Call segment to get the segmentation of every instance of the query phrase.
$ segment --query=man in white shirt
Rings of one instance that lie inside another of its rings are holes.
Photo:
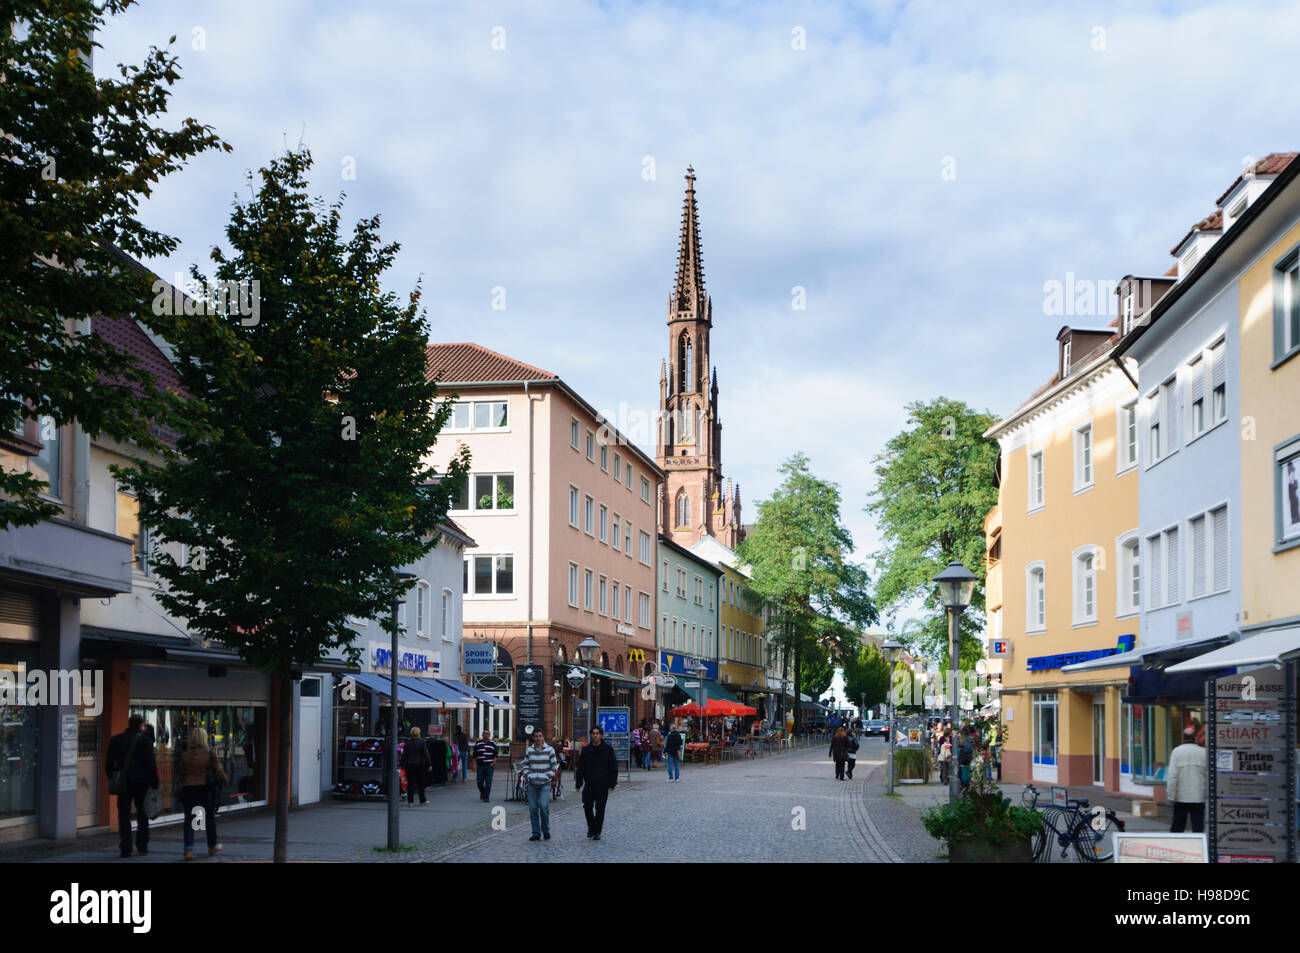
[[[1171,753],[1167,768],[1167,798],[1173,805],[1173,816],[1171,832],[1182,833],[1190,816],[1193,833],[1201,833],[1204,829],[1204,816],[1207,787],[1207,758],[1205,749],[1195,742],[1196,728],[1189,726],[1183,731],[1183,743],[1176,747]]]

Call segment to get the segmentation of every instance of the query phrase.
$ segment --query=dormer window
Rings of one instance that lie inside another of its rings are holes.
[[[1194,246],[1180,261],[1179,278],[1186,278],[1196,264],[1198,259],[1198,252]]]
[[[1121,328],[1121,333],[1125,335],[1129,333],[1133,327],[1135,311],[1135,298],[1134,294],[1131,290],[1124,298],[1122,309]]]
[[[1062,351],[1061,375],[1063,378],[1068,375],[1071,363],[1071,340],[1068,336],[1063,340]]]
[[[1230,226],[1243,214],[1247,207],[1247,196],[1243,195],[1232,207],[1226,214],[1225,226]]]

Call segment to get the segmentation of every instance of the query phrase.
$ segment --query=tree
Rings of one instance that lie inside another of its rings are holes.
[[[341,647],[354,665],[359,656],[347,618],[381,618],[385,631],[394,631],[389,609],[409,583],[396,581],[395,571],[432,549],[435,529],[465,478],[469,454],[462,450],[438,481],[425,460],[451,411],[426,375],[426,346],[418,286],[404,305],[379,285],[399,246],[380,244],[378,217],[361,220],[346,241],[340,233],[341,201],[327,210],[306,195],[310,154],[294,151],[260,171],[261,186],[248,204],[235,206],[226,234],[234,253],[211,252],[221,281],[260,281],[260,320],[249,327],[239,314],[209,313],[183,317],[175,343],[185,398],[175,397],[179,455],[158,466],[143,462],[119,475],[140,494],[141,521],[155,530],[161,543],[181,543],[192,556],[181,564],[163,552],[156,572],[168,585],[158,598],[167,610],[188,620],[190,632],[228,644],[252,665],[276,676],[279,702],[278,788],[274,857],[287,860],[291,673]]]
[[[858,628],[874,623],[879,616],[868,592],[867,570],[852,561],[853,539],[840,520],[840,493],[836,484],[820,480],[810,472],[807,457],[797,453],[780,468],[785,480],[769,500],[760,502],[758,520],[739,547],[738,555],[752,570],[753,587],[768,608],[770,638],[783,650],[784,665],[793,663],[795,698],[804,691],[805,664],[816,665],[819,658],[831,664],[855,653],[858,643]],[[802,725],[802,707],[796,706],[796,717]]]
[[[890,684],[890,670],[888,664],[874,645],[864,645],[857,654],[844,663],[845,693],[850,701],[860,704],[864,709],[871,708],[887,700]]]
[[[803,654],[802,679],[802,692],[818,700],[829,690],[834,679],[835,667],[828,654],[817,652],[813,645]]]
[[[979,578],[971,606],[960,618],[962,668],[971,667],[981,654],[977,633],[983,629],[984,585],[986,571],[984,518],[999,500],[994,480],[999,446],[982,435],[998,420],[989,413],[978,413],[962,402],[940,397],[928,403],[916,402],[907,405],[907,427],[891,439],[875,459],[876,489],[865,510],[876,517],[885,547],[876,557],[880,573],[875,592],[880,604],[894,611],[919,600],[929,612],[922,622],[920,645],[927,653],[947,659],[948,632],[945,615],[938,601],[933,578],[953,560],[960,561]]]
[[[0,429],[10,435],[28,419],[39,421],[46,435],[76,418],[82,430],[157,449],[160,445],[149,424],[163,418],[151,375],[80,323],[99,315],[137,315],[166,337],[163,318],[148,313],[152,277],[128,258],[163,258],[175,249],[178,240],[145,226],[135,217],[140,200],[150,195],[155,184],[196,155],[213,148],[229,149],[209,127],[187,117],[172,131],[155,126],[180,75],[175,55],[152,47],[141,66],[119,66],[120,78],[95,79],[88,62],[107,14],[122,14],[132,0],[9,0],[0,13],[0,199]],[[0,528],[33,524],[61,513],[59,507],[39,498],[46,485],[29,472],[0,468]],[[26,441],[21,448],[30,454],[36,447]]]

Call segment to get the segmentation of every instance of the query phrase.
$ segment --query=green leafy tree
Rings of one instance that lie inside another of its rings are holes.
[[[753,569],[753,588],[768,608],[770,637],[781,649],[787,673],[792,665],[796,700],[804,692],[805,666],[818,666],[823,659],[831,666],[857,651],[858,629],[874,623],[879,618],[868,590],[867,570],[852,561],[852,537],[841,521],[839,487],[810,473],[808,457],[797,453],[782,466],[783,482],[770,499],[759,503],[758,520],[738,549],[740,558]],[[802,723],[802,706],[796,706],[796,718]]]
[[[360,220],[349,238],[340,233],[341,202],[327,209],[306,195],[310,154],[294,151],[260,171],[260,188],[247,204],[235,206],[226,234],[233,253],[212,250],[219,280],[260,282],[260,320],[249,327],[238,313],[186,316],[174,341],[185,399],[176,398],[180,453],[160,466],[143,463],[119,475],[140,494],[141,516],[163,543],[182,543],[192,556],[180,564],[164,551],[156,561],[157,574],[167,583],[158,600],[198,635],[226,643],[251,664],[275,676],[279,701],[278,783],[274,859],[287,860],[291,673],[341,647],[354,665],[359,656],[347,617],[378,618],[392,632],[391,606],[406,590],[394,573],[432,549],[435,528],[465,480],[469,454],[462,450],[439,480],[425,461],[451,411],[426,375],[426,346],[418,287],[404,304],[379,288],[398,246],[381,244],[378,217]]]
[[[843,666],[846,696],[855,704],[859,704],[865,709],[872,708],[887,700],[890,683],[890,672],[888,664],[874,645],[863,645],[857,654],[846,661]]]
[[[829,655],[817,651],[815,645],[809,647],[809,651],[803,656],[802,683],[802,692],[814,699],[820,699],[830,688],[834,678],[835,667]]]
[[[917,643],[928,656],[947,659],[948,634],[946,616],[938,602],[934,578],[955,559],[979,577],[972,603],[960,620],[960,665],[968,669],[981,655],[977,634],[983,629],[985,558],[984,519],[999,497],[993,480],[999,452],[997,443],[982,436],[998,419],[991,414],[977,412],[962,402],[940,397],[932,401],[909,403],[906,428],[888,441],[882,453],[875,458],[876,488],[865,510],[876,518],[885,548],[876,556],[879,575],[875,590],[878,603],[889,612],[920,602],[926,611]]]
[[[152,47],[140,65],[119,66],[117,77],[94,78],[89,60],[106,17],[124,12],[131,0],[7,0],[0,9],[0,309],[0,430],[10,434],[34,418],[45,432],[76,419],[84,430],[155,449],[161,446],[149,424],[162,422],[164,410],[154,391],[152,376],[79,323],[100,315],[140,317],[166,337],[165,317],[149,314],[153,277],[126,257],[157,258],[171,254],[178,240],[141,224],[136,214],[141,199],[149,196],[156,184],[190,158],[212,148],[229,149],[209,127],[187,118],[170,130],[157,125],[180,74],[175,55]],[[60,513],[59,507],[39,498],[46,484],[27,471],[0,468],[0,528],[33,524]]]

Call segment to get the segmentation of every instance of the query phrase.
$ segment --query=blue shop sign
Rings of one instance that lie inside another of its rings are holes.
[[[686,668],[685,661],[689,656],[677,653],[670,653],[661,651],[659,655],[660,671],[677,675],[697,677],[701,672],[691,671]],[[702,659],[695,660],[703,666],[702,671],[705,678],[714,681],[718,681],[718,662]]]
[[[1118,647],[1092,650],[1083,650],[1029,658],[1026,664],[1027,672],[1040,672],[1058,669],[1064,666],[1083,662],[1131,651],[1135,643],[1135,635],[1129,634],[1118,637]]]
[[[404,652],[398,656],[398,666],[399,671],[418,672],[425,672],[430,670],[428,656],[422,653]],[[374,666],[377,669],[391,668],[392,654],[390,649],[376,648]]]

